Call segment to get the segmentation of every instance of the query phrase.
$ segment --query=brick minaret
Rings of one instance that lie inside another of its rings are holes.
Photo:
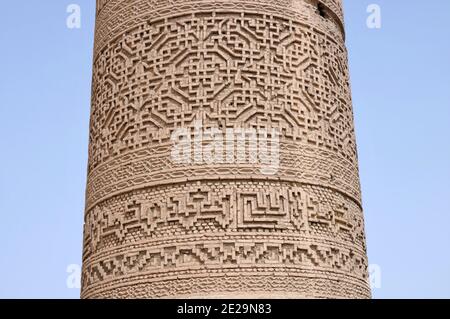
[[[341,0],[97,0],[97,8],[87,192],[84,237],[82,298],[122,298],[261,297],[370,298],[363,217],[343,21]],[[255,151],[239,161],[207,161],[203,159],[180,163],[173,159],[173,135],[178,129],[191,128],[199,119],[204,127],[228,130],[279,131],[279,160],[272,174],[265,173]]]

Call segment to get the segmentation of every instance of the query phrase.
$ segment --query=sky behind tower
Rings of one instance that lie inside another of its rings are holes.
[[[347,40],[366,225],[369,261],[379,279],[372,293],[377,298],[450,298],[450,151],[448,139],[450,135],[450,2],[446,0],[419,1],[399,0],[345,0]],[[79,298],[79,289],[71,285],[71,279],[81,262],[83,212],[86,177],[95,0],[28,1],[7,1],[0,12],[0,120],[0,212],[1,216],[0,229],[1,254],[0,265],[0,298]],[[70,3],[81,7],[81,28],[68,28],[66,21]],[[369,28],[367,7],[376,3],[381,9],[381,28]]]

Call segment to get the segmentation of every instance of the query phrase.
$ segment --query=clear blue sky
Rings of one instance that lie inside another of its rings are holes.
[[[382,271],[382,289],[374,289],[374,298],[411,298],[450,297],[450,4],[448,0],[417,1],[405,0],[346,0],[347,43],[350,53],[352,85],[359,151],[370,264],[379,264]],[[0,12],[0,202],[0,297],[78,298],[80,291],[66,287],[67,265],[81,263],[82,233],[86,171],[94,15],[94,0],[66,0],[33,1],[5,1]],[[75,2],[82,7],[82,28],[74,31],[66,27],[66,6]],[[372,3],[380,4],[382,11],[382,28],[378,31],[366,27],[366,7]]]

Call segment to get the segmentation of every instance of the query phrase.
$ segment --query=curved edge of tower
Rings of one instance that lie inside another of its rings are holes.
[[[370,298],[366,244],[361,198],[342,4],[342,0],[97,0],[88,173],[83,249],[82,298]],[[268,175],[262,162],[173,162],[173,135],[176,130],[194,127],[199,121],[207,128],[265,131],[279,130],[277,170]]]

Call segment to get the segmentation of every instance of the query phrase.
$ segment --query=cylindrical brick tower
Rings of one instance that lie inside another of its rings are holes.
[[[83,259],[82,298],[209,298],[213,297],[296,298],[370,298],[363,217],[361,199],[341,0],[97,0],[97,9]],[[239,140],[234,133],[243,131],[270,138],[272,162],[268,171],[260,152],[264,143]],[[216,156],[223,151],[224,157],[206,157],[208,129],[222,136],[225,146],[214,148]],[[180,130],[185,133],[183,162],[174,156]],[[239,144],[249,147],[243,156],[238,154]]]

